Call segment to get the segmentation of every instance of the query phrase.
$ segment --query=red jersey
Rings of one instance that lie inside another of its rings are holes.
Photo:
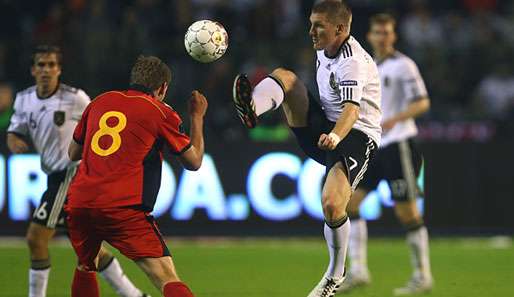
[[[178,114],[168,105],[157,100],[143,92],[138,85],[127,91],[115,91],[107,92],[99,96],[87,106],[74,132],[73,139],[78,143],[83,145],[82,161],[78,171],[69,189],[67,207],[72,208],[107,208],[127,206],[136,206],[148,211],[152,210],[160,187],[161,177],[162,153],[163,144],[167,143],[173,153],[180,154],[185,151],[191,146],[189,137],[183,132],[181,127],[182,121]]]

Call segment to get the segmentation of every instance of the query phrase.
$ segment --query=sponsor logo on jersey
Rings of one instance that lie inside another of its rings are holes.
[[[358,84],[356,80],[343,80],[345,81],[340,81],[339,84],[341,86],[357,86]]]

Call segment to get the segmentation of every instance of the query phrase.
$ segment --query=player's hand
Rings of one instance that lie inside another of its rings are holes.
[[[393,128],[397,123],[398,122],[394,119],[390,119],[385,121],[382,123],[382,128],[383,132],[387,132]]]
[[[29,145],[22,139],[17,136],[12,134],[8,134],[7,139],[8,146],[11,152],[15,154],[24,153],[28,151],[29,149]]]
[[[191,117],[204,117],[205,114],[208,106],[208,103],[204,95],[199,92],[200,91],[194,90],[191,95],[189,102],[188,110]]]
[[[333,150],[337,147],[338,141],[335,137],[330,137],[332,136],[324,133],[322,135],[321,133],[318,143],[318,147],[323,150]]]

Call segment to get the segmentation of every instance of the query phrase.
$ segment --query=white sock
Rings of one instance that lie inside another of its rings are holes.
[[[418,229],[407,233],[407,242],[410,248],[411,259],[411,263],[413,267],[414,271],[414,277],[432,281],[432,279],[429,256],[429,252],[428,233],[426,228],[427,227],[423,226]]]
[[[359,218],[357,219],[351,220],[351,228],[349,244],[349,256],[351,263],[351,272],[354,274],[367,273],[368,269],[367,264],[367,243],[368,237],[367,224],[364,219]]]
[[[350,221],[347,219],[345,223],[340,226],[336,228],[331,228],[325,222],[324,229],[324,235],[326,240],[330,258],[329,266],[326,272],[326,277],[334,277],[339,278],[343,276],[345,268],[345,261],[348,245],[350,233]]]
[[[113,258],[112,262],[105,268],[100,272],[101,275],[118,294],[123,297],[142,297],[142,292],[137,288],[133,284],[124,273],[117,259]]]
[[[30,269],[29,272],[29,297],[45,297],[46,293],[50,268],[45,269],[36,269],[38,270]]]
[[[277,81],[269,77],[267,77],[258,83],[255,87],[252,94],[253,101],[255,105],[255,111],[258,116],[272,109],[278,108],[283,101],[284,97],[284,92],[282,88]]]

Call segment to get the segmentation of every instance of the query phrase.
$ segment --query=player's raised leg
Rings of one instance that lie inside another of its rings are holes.
[[[118,260],[114,257],[112,253],[103,246],[102,246],[99,252],[98,259],[98,271],[100,274],[106,281],[116,292],[119,296],[126,297],[143,297],[147,296],[138,289],[131,281],[124,272]]]
[[[56,230],[37,224],[38,223],[31,222],[27,231],[26,238],[30,253],[31,265],[29,272],[29,297],[42,297],[46,296],[46,292],[49,274],[51,265],[48,247],[49,240],[54,236]]]
[[[332,296],[343,282],[345,277],[345,262],[350,233],[350,222],[347,215],[346,208],[349,200],[352,193],[352,189],[348,179],[346,171],[341,162],[337,162],[330,170],[323,188],[322,195],[322,203],[325,220],[324,233],[330,257],[328,267],[323,278],[307,297]]]
[[[366,196],[368,191],[361,188],[358,188],[353,194],[347,208],[348,216],[351,222],[352,229],[350,235],[348,256],[351,265],[346,279],[339,290],[339,292],[343,292],[348,291],[356,287],[366,285],[370,283],[370,275],[367,263],[367,246],[368,234],[366,221],[360,217],[359,210],[360,205]]]
[[[164,297],[193,297],[193,294],[186,284],[181,281],[178,276],[172,260],[170,256],[163,256],[165,257],[153,258],[143,258],[136,261],[137,265],[146,273],[156,288],[162,291]]]
[[[282,68],[277,68],[267,77],[261,81],[253,89],[250,82],[245,74],[241,74],[236,77],[233,90],[233,99],[238,115],[245,126],[252,129],[257,123],[257,117],[268,111],[276,109],[282,105],[288,122],[291,127],[302,127],[307,125],[308,99],[307,90],[304,85],[293,72]]]
[[[411,279],[405,286],[394,290],[395,295],[407,295],[426,292],[431,290],[433,285],[433,278],[431,272],[429,256],[429,245],[428,232],[425,226],[421,215],[418,210],[415,200],[410,200],[406,201],[397,201],[395,205],[395,213],[398,218],[407,231],[407,242],[410,250],[411,262],[413,269],[413,274]]]

